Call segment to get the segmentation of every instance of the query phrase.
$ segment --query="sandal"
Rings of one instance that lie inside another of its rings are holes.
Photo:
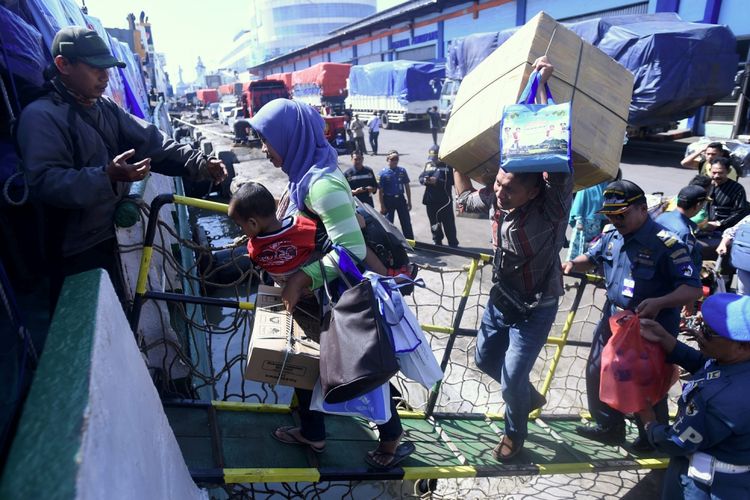
[[[384,470],[395,467],[415,451],[415,445],[409,442],[399,444],[394,453],[385,452],[376,450],[368,453],[365,457],[365,462],[371,467],[375,469]],[[391,458],[384,464],[380,463],[374,459],[377,458]]]
[[[284,426],[278,428],[272,432],[272,437],[281,442],[287,444],[292,444],[305,446],[309,446],[311,450],[317,453],[322,453],[325,449],[325,444],[319,446],[315,446],[309,442],[302,440],[290,432],[292,430],[298,428],[293,426]]]
[[[492,457],[501,462],[509,461],[510,460],[520,453],[523,448],[523,441],[519,443],[514,443],[507,435],[503,435],[498,443],[492,451]],[[507,455],[502,453],[506,450],[511,450]],[[509,445],[506,438],[513,443]]]

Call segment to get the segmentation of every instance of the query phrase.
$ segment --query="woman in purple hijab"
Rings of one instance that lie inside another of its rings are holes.
[[[367,251],[363,235],[355,214],[355,206],[349,185],[338,167],[338,155],[324,137],[324,121],[319,112],[309,105],[286,99],[276,99],[264,105],[250,121],[252,127],[260,137],[263,151],[276,168],[280,168],[289,177],[288,190],[292,210],[321,221],[330,239],[334,244],[345,248],[360,261],[365,259]],[[323,452],[325,445],[324,413],[310,410],[312,390],[294,389],[299,403],[300,427],[288,426],[277,428],[272,436],[283,443],[309,446],[314,452]],[[322,258],[325,276],[318,261],[304,266],[289,278],[282,293],[282,299],[288,311],[293,312],[302,295],[322,287],[324,276],[329,280],[337,276],[338,257],[334,249]],[[391,397],[392,419],[379,426],[380,442],[378,448],[368,453],[365,459],[371,466],[379,468],[392,468],[415,449],[412,443],[400,443],[403,431],[395,406]]]

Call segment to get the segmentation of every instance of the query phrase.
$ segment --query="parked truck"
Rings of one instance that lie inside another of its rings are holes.
[[[284,72],[282,73],[276,73],[268,75],[264,78],[267,80],[273,80],[280,81],[284,83],[290,95],[292,91],[292,72]]]
[[[735,37],[726,26],[686,22],[673,13],[657,13],[599,18],[564,24],[584,40],[600,49],[634,74],[635,80],[628,121],[628,132],[631,136],[668,129],[679,120],[694,115],[699,108],[720,100],[732,91],[738,60]],[[439,111],[444,120],[448,119],[461,81],[469,72],[510,37],[519,28],[511,28],[498,32],[474,34],[452,42],[448,50],[446,77],[440,99]]]
[[[403,60],[398,61],[378,62],[352,67],[349,77],[348,96],[345,100],[347,111],[366,119],[380,113],[383,125],[397,124],[427,120],[427,109],[437,105],[443,81],[445,77],[445,66],[441,64]]]
[[[206,88],[204,89],[198,89],[196,92],[196,96],[198,100],[205,106],[212,103],[219,101],[219,95],[217,89],[211,88]]]
[[[319,63],[308,68],[293,72],[291,76],[292,87],[291,92],[293,99],[312,105],[327,114],[341,114],[344,110],[344,102],[347,90],[346,83],[349,76],[351,65],[339,63]]]
[[[279,98],[288,98],[289,94],[285,85],[282,81],[263,79],[265,80],[256,80],[242,84],[242,92],[240,98],[241,107],[245,110],[245,117],[249,118],[253,116],[269,101]]]

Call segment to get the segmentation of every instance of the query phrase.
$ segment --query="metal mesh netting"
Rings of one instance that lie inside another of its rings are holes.
[[[161,353],[159,366],[150,364],[157,386],[165,397],[185,397],[254,403],[289,404],[293,389],[244,380],[243,373],[252,327],[252,312],[226,307],[169,303],[169,317],[177,338],[156,334],[165,324],[143,326],[152,333],[143,335],[141,345],[145,358],[152,360],[152,350]],[[215,498],[249,498],[275,496],[290,498],[353,498],[389,496],[400,498],[422,496],[437,498],[523,498],[590,498],[619,497],[638,483],[645,472],[613,472],[539,478],[519,477],[442,480],[430,484],[405,481],[369,483],[289,483],[226,485]],[[159,223],[157,241],[177,241],[182,249],[188,249],[195,259],[186,259],[175,246],[154,246],[154,253],[162,256],[164,262],[161,289],[252,302],[260,277],[257,271],[247,266],[247,257],[234,257],[232,235],[236,230],[219,221],[223,216],[194,214],[194,224],[205,229],[205,234],[188,238],[177,233],[167,224]],[[457,315],[462,314],[459,328],[466,333],[477,330],[491,284],[491,266],[478,262],[476,275],[469,285],[464,308],[460,307],[469,276],[470,258],[418,251],[414,257],[426,286],[415,290],[408,300],[423,327],[438,360],[443,358],[450,335],[445,329],[452,327]],[[587,344],[601,315],[604,291],[588,284],[569,330],[569,344],[564,347],[550,383],[544,414],[577,415],[586,409],[585,392],[585,365],[589,350]],[[499,384],[476,368],[474,361],[475,337],[469,334],[455,338],[435,408],[435,412],[502,413],[504,409]],[[396,382],[403,396],[405,409],[426,410],[429,391],[399,375]],[[542,351],[531,374],[531,382],[541,392],[558,347],[549,343]],[[580,280],[565,278],[566,289],[550,338],[560,336]],[[183,367],[190,376],[185,380],[174,376],[176,366]],[[568,485],[559,490],[557,483]],[[357,494],[365,486],[367,493]],[[122,248],[127,253],[135,248]],[[606,492],[596,493],[601,486]]]

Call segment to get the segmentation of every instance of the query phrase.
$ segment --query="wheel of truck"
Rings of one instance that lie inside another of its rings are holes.
[[[388,129],[390,125],[388,119],[388,115],[387,113],[383,113],[382,115],[381,113],[381,128]]]

